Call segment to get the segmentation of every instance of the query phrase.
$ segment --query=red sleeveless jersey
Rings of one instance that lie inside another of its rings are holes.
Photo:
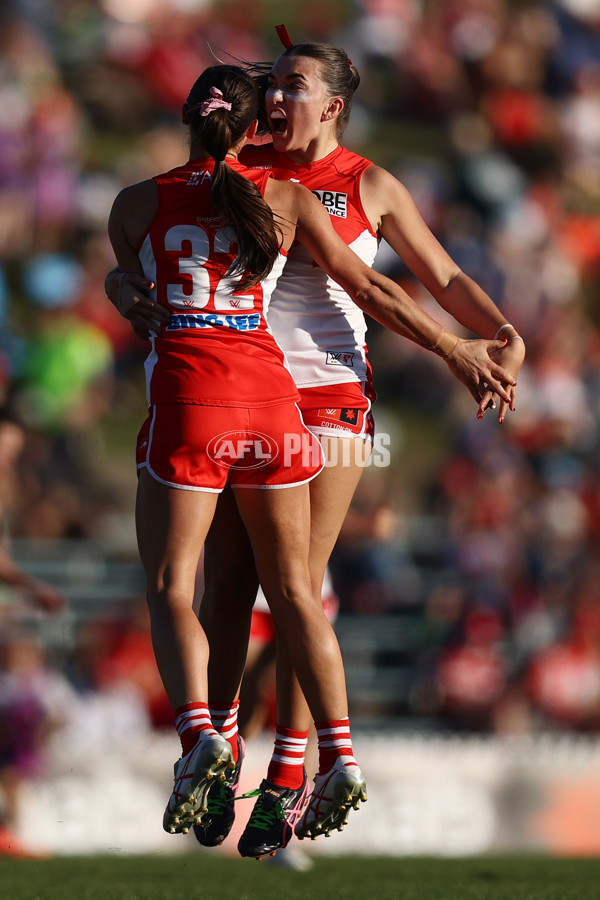
[[[158,191],[158,207],[138,250],[145,276],[155,283],[154,298],[171,312],[170,322],[151,340],[152,348],[145,364],[148,405],[177,401],[209,405],[245,407],[261,407],[298,399],[298,394],[283,354],[265,319],[272,292],[286,260],[280,253],[269,276],[258,285],[241,293],[235,289],[240,276],[232,279],[229,273],[235,265],[238,249],[234,230],[221,225],[210,197],[210,182],[215,162],[211,158],[192,161],[154,178]],[[263,195],[270,173],[246,168],[234,160],[227,160],[228,165],[255,183]]]

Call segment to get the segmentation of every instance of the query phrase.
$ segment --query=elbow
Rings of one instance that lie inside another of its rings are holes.
[[[440,288],[441,292],[449,292],[453,287],[464,275],[463,270],[457,266],[454,269],[447,273],[445,278],[440,281]]]
[[[354,299],[358,306],[364,311],[368,311],[376,305],[377,298],[381,293],[374,285],[369,282],[364,283],[354,291]]]

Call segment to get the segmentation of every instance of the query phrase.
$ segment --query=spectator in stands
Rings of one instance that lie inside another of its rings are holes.
[[[26,831],[27,818],[20,807],[23,789],[28,784],[43,774],[45,750],[48,738],[53,731],[66,724],[73,698],[73,690],[64,676],[53,670],[46,664],[44,652],[38,640],[25,633],[5,632],[0,639],[0,785],[3,817],[0,821],[0,855],[25,856],[38,856],[36,852],[25,847],[17,835],[18,831]]]
[[[24,428],[16,418],[12,416],[7,407],[0,409],[0,583],[9,590],[8,602],[12,603],[27,600],[31,601],[41,609],[51,612],[56,612],[63,608],[67,601],[63,594],[53,586],[35,577],[17,565],[10,551],[9,524],[11,507],[19,502],[16,466],[24,445],[26,437]]]
[[[588,590],[579,598],[573,611],[571,624],[567,633],[563,639],[544,648],[531,659],[527,674],[527,687],[534,707],[543,717],[544,722],[551,726],[572,730],[597,733],[600,728],[600,601],[597,582],[593,585],[588,583]]]
[[[600,439],[600,333],[594,304],[600,276],[600,237],[598,159],[598,68],[600,36],[596,3],[510,4],[506,1],[380,4],[362,0],[354,12],[342,15],[309,7],[298,12],[299,32],[347,47],[366,86],[353,112],[364,154],[393,170],[411,191],[426,222],[459,265],[479,282],[528,341],[528,361],[519,378],[520,416],[503,427],[499,457],[483,446],[487,428],[475,433],[464,423],[471,410],[441,391],[438,370],[419,349],[371,325],[370,354],[377,376],[379,417],[392,402],[402,402],[406,443],[392,459],[393,478],[386,481],[392,503],[401,488],[402,506],[436,533],[426,554],[428,569],[411,610],[441,645],[447,630],[431,628],[432,608],[424,584],[462,581],[503,614],[505,646],[522,671],[548,647],[565,644],[564,622],[571,620],[576,595],[574,573],[597,558],[600,547],[600,479],[597,462]],[[2,318],[0,381],[3,400],[14,392],[17,369],[40,313],[23,284],[33,256],[53,251],[86,263],[86,286],[71,310],[103,330],[88,286],[110,202],[120,186],[145,173],[169,169],[180,152],[178,120],[181,78],[225,49],[244,59],[270,58],[272,25],[260,4],[249,15],[244,4],[205,4],[196,10],[174,0],[130,6],[111,0],[95,4],[13,2],[0,12],[0,242]],[[94,533],[99,507],[81,496],[106,480],[118,484],[122,506],[130,511],[114,435],[127,430],[116,403],[98,410],[93,480],[81,481],[67,454],[57,460],[46,423],[29,439],[20,458],[23,477],[2,476],[1,499],[13,536],[59,537]],[[144,397],[131,374],[140,357],[129,358],[116,313],[108,335],[118,363],[115,397],[144,409]],[[62,437],[69,451],[90,434],[67,425]],[[158,67],[149,71],[148,62],[162,40],[166,22],[170,26]],[[545,712],[533,718],[535,726],[567,727]],[[339,600],[347,612],[356,606],[344,584]],[[404,269],[394,264],[393,275],[414,291]],[[383,247],[377,264],[385,271],[391,265]],[[357,150],[357,130],[348,131],[348,145]],[[582,718],[573,718],[570,729],[589,728]],[[407,546],[412,545],[411,520],[407,518]],[[424,291],[417,298],[430,310],[430,300]]]

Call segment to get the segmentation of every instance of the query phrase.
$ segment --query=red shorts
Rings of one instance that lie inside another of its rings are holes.
[[[301,398],[298,404],[305,424],[313,434],[320,436],[325,435],[335,437],[358,437],[373,440],[374,432],[374,422],[371,410],[371,400],[367,395],[369,390],[365,382],[351,382],[339,384],[327,385],[321,387],[299,388]]]
[[[231,486],[272,489],[290,487],[305,483],[315,477],[323,468],[324,460],[320,443],[304,425],[295,403],[289,402],[267,407],[255,408],[219,407],[175,402],[153,405],[138,435],[136,451],[138,469],[146,467],[154,478],[167,485],[189,490],[221,492],[228,482]]]

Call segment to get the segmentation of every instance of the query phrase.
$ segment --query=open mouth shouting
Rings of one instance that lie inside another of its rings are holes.
[[[287,120],[284,112],[280,109],[274,109],[269,115],[270,128],[273,135],[282,136],[287,132]]]

